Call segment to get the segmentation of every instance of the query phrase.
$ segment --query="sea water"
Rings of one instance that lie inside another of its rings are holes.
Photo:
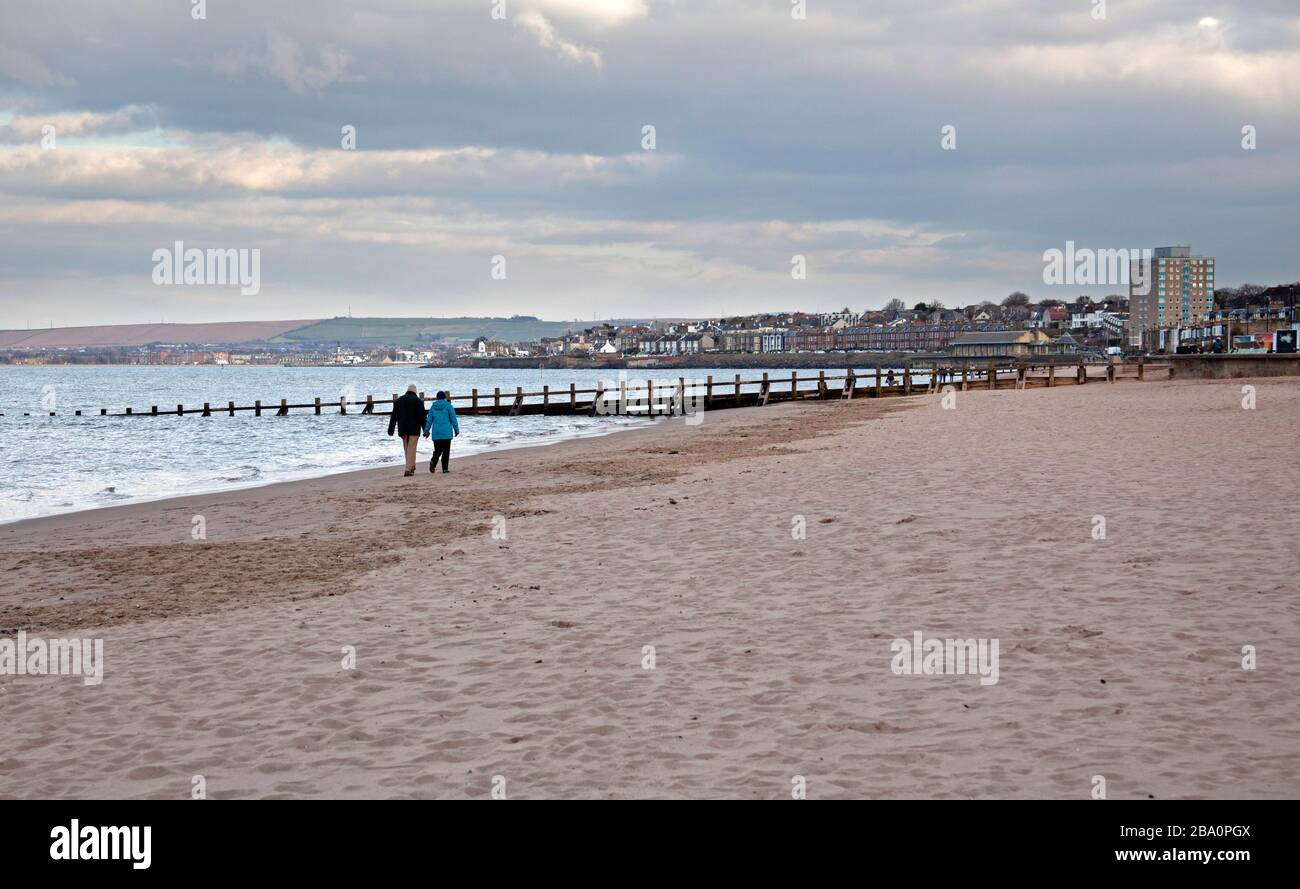
[[[617,379],[617,371],[485,368],[205,366],[0,366],[0,522],[131,502],[233,489],[401,463],[400,447],[386,435],[388,417],[361,415],[360,408],[368,394],[385,403],[412,382],[431,397],[440,388],[462,396],[477,388],[482,403],[491,403],[494,388],[501,388],[503,403],[511,403],[517,386],[534,393],[549,385],[554,400],[567,400],[570,383],[583,390]],[[642,418],[607,416],[468,416],[462,412],[452,457],[602,434],[653,422]],[[728,392],[737,372],[746,380],[761,378],[761,370],[636,370],[629,372],[629,385],[713,375],[718,390]],[[148,414],[153,404],[161,411],[199,407],[209,401],[214,416],[99,417],[100,408]],[[309,404],[316,396],[322,399],[322,416],[302,409],[283,417],[273,416],[282,397],[292,404]],[[261,418],[242,411],[232,417],[218,412],[230,401],[245,407],[259,398],[265,407]],[[340,416],[337,403],[342,395],[350,400],[349,414]],[[789,372],[774,371],[771,375],[778,392]],[[817,370],[798,371],[807,386]],[[431,447],[422,440],[420,454],[427,459]]]

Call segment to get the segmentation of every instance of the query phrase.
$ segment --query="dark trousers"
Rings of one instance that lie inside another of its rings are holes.
[[[441,456],[442,468],[444,472],[448,472],[448,467],[451,442],[451,438],[446,439],[439,439],[433,440],[434,450],[430,463],[431,472]]]

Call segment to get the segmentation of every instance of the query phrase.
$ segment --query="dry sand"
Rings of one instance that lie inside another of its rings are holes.
[[[1242,410],[1241,383],[1156,382],[958,394],[954,411],[935,398],[780,405],[711,414],[696,428],[677,420],[609,437],[455,460],[451,476],[383,470],[38,520],[0,528],[0,635],[102,636],[107,666],[99,687],[72,677],[0,677],[0,797],[189,797],[193,775],[204,776],[209,797],[487,797],[498,774],[509,797],[790,797],[792,776],[805,776],[808,797],[1087,797],[1101,774],[1111,798],[1300,796],[1300,661],[1300,519],[1297,515],[1300,382],[1256,380],[1258,409]],[[927,636],[999,639],[999,683],[983,687],[975,676],[894,676],[890,642],[919,630]],[[1242,645],[1257,646],[1258,670],[1241,669]],[[207,542],[190,539],[194,515],[205,517]],[[357,669],[342,669],[343,646],[356,646]],[[792,539],[794,517],[806,517],[807,540]],[[1106,540],[1093,540],[1094,515],[1106,517]],[[655,646],[655,670],[642,669],[643,646]],[[493,517],[504,516],[507,540],[493,539]]]

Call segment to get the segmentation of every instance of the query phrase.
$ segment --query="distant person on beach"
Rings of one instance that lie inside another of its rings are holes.
[[[895,380],[894,373],[891,368],[887,373],[886,381],[886,385],[891,387],[895,385]]]
[[[434,445],[434,452],[429,465],[430,474],[435,472],[435,465],[441,457],[442,472],[447,474],[452,437],[459,435],[457,416],[454,407],[448,399],[446,391],[439,391],[434,402],[430,406],[424,426],[424,434],[426,438],[432,438]]]
[[[416,385],[411,384],[403,395],[394,402],[389,422],[388,435],[393,436],[396,429],[402,440],[405,462],[404,476],[414,476],[417,447],[421,431],[426,419],[426,413],[422,400],[418,394]]]

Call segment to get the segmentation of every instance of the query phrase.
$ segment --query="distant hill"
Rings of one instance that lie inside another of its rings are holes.
[[[561,335],[576,325],[572,323],[543,321],[532,318],[486,318],[466,317],[444,318],[376,318],[336,318],[318,322],[286,332],[277,339],[282,342],[338,342],[361,345],[405,345],[428,344],[438,339],[469,341],[480,336],[510,342],[535,340],[544,337]]]
[[[97,347],[130,347],[157,344],[233,345],[267,342],[289,331],[316,323],[310,320],[290,320],[285,321],[196,323],[192,324],[172,323],[116,325],[52,328],[29,330],[0,330],[0,349],[35,349]]]
[[[16,330],[0,330],[0,349],[43,349],[97,347],[134,347],[158,344],[208,346],[255,346],[259,344],[287,344],[342,343],[361,346],[428,344],[437,340],[472,340],[479,336],[511,342],[532,340],[547,336],[558,336],[573,327],[581,327],[575,323],[542,321],[534,318],[342,318],[252,322],[176,323],[114,325]]]

